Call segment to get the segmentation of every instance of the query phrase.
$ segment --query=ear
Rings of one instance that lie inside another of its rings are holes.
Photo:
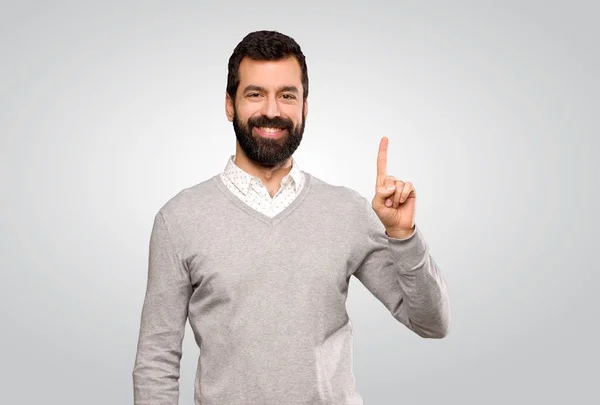
[[[234,103],[227,92],[226,91],[225,106],[225,110],[227,118],[230,122],[233,122],[234,112]]]
[[[308,99],[305,99],[304,102],[303,111],[304,109],[304,118],[305,120],[308,113]]]

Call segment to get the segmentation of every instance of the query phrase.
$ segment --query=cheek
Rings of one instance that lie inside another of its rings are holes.
[[[282,110],[283,115],[284,115],[290,119],[296,124],[300,124],[301,123],[303,118],[302,109],[295,106],[283,109]]]
[[[240,102],[236,107],[237,116],[245,122],[249,118],[256,115],[260,115],[260,106],[257,105],[257,103],[250,103]]]
[[[237,117],[238,121],[244,123],[246,126],[247,124],[249,119],[255,115],[254,113],[250,111],[246,111],[242,109],[238,109],[237,112]]]

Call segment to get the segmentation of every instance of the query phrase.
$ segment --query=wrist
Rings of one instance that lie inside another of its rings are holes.
[[[413,234],[415,230],[415,226],[413,225],[414,226],[410,229],[386,229],[386,232],[387,236],[392,238],[399,239],[405,239],[409,237]]]

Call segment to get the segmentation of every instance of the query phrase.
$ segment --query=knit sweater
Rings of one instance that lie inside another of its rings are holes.
[[[181,191],[164,204],[155,216],[149,244],[148,276],[133,374],[135,405],[177,405],[179,396],[180,363],[185,326],[188,319],[200,350],[195,377],[194,398],[197,405],[363,405],[363,399],[356,390],[352,364],[352,324],[345,308],[350,277],[354,276],[382,303],[396,320],[423,338],[441,338],[447,333],[450,321],[450,308],[446,285],[419,228],[404,240],[389,237],[367,199],[347,187],[331,185],[305,171],[305,185],[296,199],[280,213],[271,218],[252,209],[233,194],[223,183],[218,175]]]

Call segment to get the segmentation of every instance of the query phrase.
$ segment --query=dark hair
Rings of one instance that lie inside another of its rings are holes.
[[[308,95],[308,76],[305,58],[298,43],[292,38],[276,31],[267,31],[263,30],[250,33],[243,38],[241,42],[237,45],[229,59],[228,68],[227,86],[226,90],[231,99],[234,101],[240,80],[239,66],[243,58],[248,57],[254,60],[263,61],[275,61],[284,59],[291,56],[295,57],[299,63],[302,75],[301,80],[303,88],[303,97],[305,101]]]

